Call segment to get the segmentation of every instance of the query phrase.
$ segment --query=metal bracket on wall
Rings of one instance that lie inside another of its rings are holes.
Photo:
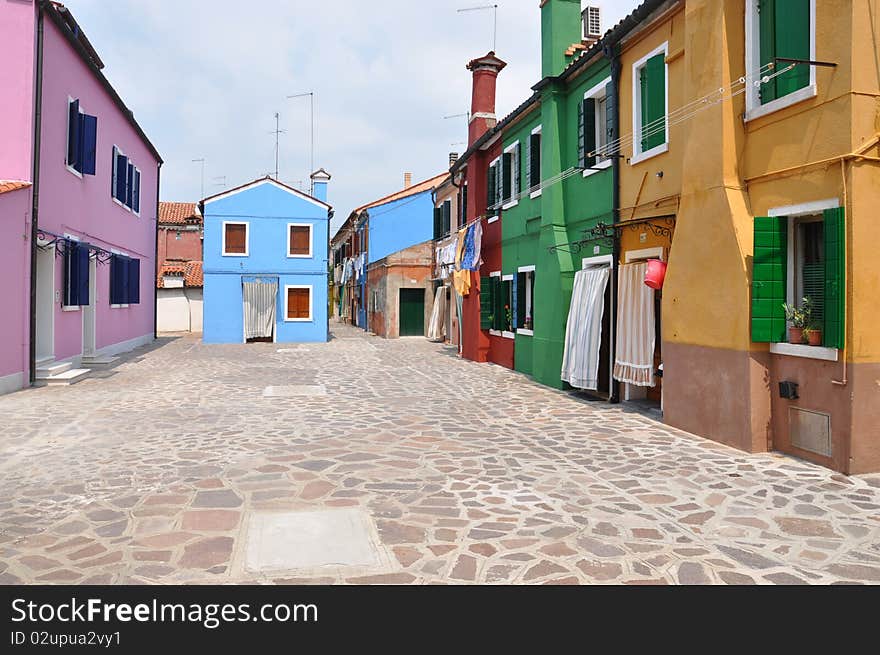
[[[622,232],[627,229],[635,232],[645,229],[651,232],[654,236],[671,239],[673,236],[677,218],[673,215],[624,221],[612,224],[599,223],[596,227],[589,230],[584,230],[585,234],[588,233],[593,236],[607,237],[619,240]]]
[[[76,244],[81,247],[86,247],[90,252],[90,256],[94,258],[99,264],[109,264],[114,254],[98,246],[85,242],[79,242],[64,236],[42,229],[38,229],[37,234],[38,241],[37,248],[44,251],[48,250],[50,247],[55,246],[55,253],[56,257],[65,255],[72,244]]]

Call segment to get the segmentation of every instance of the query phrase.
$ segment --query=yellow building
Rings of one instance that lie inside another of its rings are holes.
[[[674,0],[646,4],[651,11],[618,49],[621,135],[630,132],[620,143],[618,221],[637,220],[632,229],[620,229],[619,266],[658,256],[669,262],[656,319],[663,333],[655,354],[662,367],[662,400],[665,420],[671,425],[751,452],[779,450],[852,474],[880,470],[880,307],[880,268],[869,251],[873,240],[870,229],[880,202],[878,94],[880,90],[880,3],[876,0]],[[800,304],[805,296],[812,300],[813,345],[793,343],[782,303]],[[626,385],[631,398],[640,390]]]

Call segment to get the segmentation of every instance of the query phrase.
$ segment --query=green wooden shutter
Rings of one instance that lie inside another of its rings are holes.
[[[578,168],[586,168],[585,120],[586,106],[586,99],[584,101],[578,104]]]
[[[533,140],[531,135],[526,142],[526,158],[524,170],[525,182],[525,188],[531,192],[531,181],[532,159]]]
[[[517,142],[515,150],[514,165],[514,188],[513,190],[515,198],[518,201],[522,186],[523,167],[522,162],[522,146],[521,142]]]
[[[489,277],[480,277],[480,315],[481,329],[484,330],[492,329],[493,325],[493,278]]]
[[[594,153],[596,149],[596,99],[586,98],[583,104],[583,118],[584,166],[586,168],[593,167],[596,162],[596,157]]]
[[[433,237],[435,240],[440,238],[442,235],[442,231],[443,215],[442,208],[438,207],[434,207],[434,220]]]
[[[753,342],[785,342],[787,328],[783,306],[786,301],[787,263],[787,233],[788,221],[787,217],[754,217],[754,245],[751,330]]]
[[[526,273],[518,273],[516,280],[516,291],[515,295],[516,313],[516,325],[513,327],[520,328],[525,326],[526,310]]]
[[[442,210],[442,228],[441,235],[445,236],[449,234],[451,229],[451,201],[448,200],[443,203]]]
[[[530,182],[530,188],[534,190],[536,187],[540,188],[541,180],[541,147],[542,149],[541,133],[531,135],[531,147]]]
[[[762,76],[774,73],[774,69],[763,69],[767,64],[775,63],[776,51],[776,0],[758,0],[759,24],[760,63],[764,72]],[[773,78],[766,83],[761,85],[759,93],[761,103],[765,104],[777,98],[777,78]]]
[[[666,142],[666,127],[665,123],[666,105],[666,73],[665,54],[661,53],[649,59],[642,70],[642,96],[641,100],[642,112],[642,137],[643,151],[649,150]]]
[[[788,58],[810,60],[810,0],[775,0],[775,24],[781,28],[774,31],[775,47],[775,56]],[[798,63],[795,68],[776,78],[776,97],[782,97],[809,85],[810,77],[810,66]],[[779,67],[789,66],[788,62],[780,62]]]
[[[503,153],[502,166],[502,198],[505,203],[511,200],[513,191],[513,177],[514,169],[513,160],[514,158],[512,152]]]
[[[487,177],[487,209],[490,210],[496,203],[494,194],[496,189],[495,178],[495,166],[493,165],[489,167]]]
[[[846,258],[846,240],[845,211],[842,207],[824,211],[824,242],[825,276],[823,341],[826,347],[843,348],[845,344],[846,288],[845,264]]]
[[[502,203],[503,185],[503,177],[502,160],[499,160],[495,165],[496,170],[495,177],[495,191],[496,207],[500,207]]]

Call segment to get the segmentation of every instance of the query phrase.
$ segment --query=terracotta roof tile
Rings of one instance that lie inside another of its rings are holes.
[[[356,209],[354,213],[358,213],[364,210],[398,200],[430,190],[438,186],[449,176],[449,172],[444,172],[427,180],[413,185],[406,189],[399,191],[363,206]]]
[[[0,180],[0,194],[1,194],[29,187],[31,186],[31,182],[19,181],[4,181]]]
[[[159,207],[159,224],[176,224],[178,225],[196,222],[202,224],[202,217],[199,211],[196,203],[176,202],[160,202]]]
[[[157,277],[157,288],[164,288],[164,279],[166,276],[183,278],[184,286],[194,288],[198,288],[203,287],[203,262],[199,261],[166,261],[160,268]]]

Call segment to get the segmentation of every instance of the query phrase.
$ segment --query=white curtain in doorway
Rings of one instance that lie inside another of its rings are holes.
[[[243,282],[244,325],[245,339],[273,338],[276,319],[276,302],[278,287],[278,281],[262,281],[258,282]]]
[[[446,334],[446,286],[439,286],[435,295],[428,333],[428,339],[435,342],[444,341]]]
[[[655,387],[654,371],[655,323],[654,290],[644,284],[647,267],[646,261],[620,266],[619,273],[618,310],[615,366],[613,375],[615,379],[637,386],[646,387]]]
[[[572,297],[566,331],[561,379],[576,388],[598,390],[598,374],[599,368],[605,293],[610,273],[609,267],[599,267],[578,271],[575,275]]]

